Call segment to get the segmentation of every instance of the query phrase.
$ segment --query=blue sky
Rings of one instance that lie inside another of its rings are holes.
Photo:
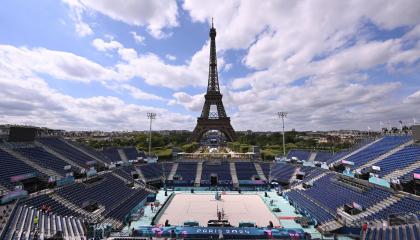
[[[193,129],[202,107],[207,81],[209,46],[208,42],[209,20],[214,16],[217,33],[218,65],[224,103],[235,130],[279,130],[279,121],[274,114],[278,111],[288,111],[287,128],[302,130],[352,129],[378,129],[380,122],[395,124],[400,120],[407,124],[420,120],[420,3],[416,1],[311,1],[204,1],[87,0],[39,1],[3,1],[0,11],[0,99],[0,123],[25,124],[73,130],[141,130],[147,128],[146,112],[158,112],[155,128],[160,129]]]

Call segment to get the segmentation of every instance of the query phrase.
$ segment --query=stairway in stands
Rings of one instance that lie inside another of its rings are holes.
[[[267,181],[267,179],[262,169],[260,164],[258,162],[254,162],[254,165],[256,170],[258,174],[260,179],[266,181]]]
[[[83,209],[71,202],[66,199],[55,193],[53,193],[49,195],[50,197],[68,208],[68,209],[73,210],[73,211],[78,213],[87,218],[95,219],[99,219],[100,217],[101,216],[94,215],[91,213]]]
[[[399,225],[387,226],[377,225],[369,227],[363,234],[361,240],[378,240],[376,239],[382,240],[382,239],[386,240],[391,239],[402,240],[411,239],[416,240],[420,239],[420,223],[413,223],[409,224]]]
[[[403,176],[411,172],[416,169],[420,168],[420,159],[417,160],[417,161],[409,165],[408,166],[401,169],[397,169],[394,171],[388,174],[383,177],[385,179],[395,179]]]
[[[4,235],[4,239],[11,240],[19,239],[21,240],[48,239],[58,232],[62,232],[64,239],[81,240],[86,238],[86,233],[83,221],[82,219],[69,216],[62,216],[53,214],[48,214],[44,213],[38,209],[21,205],[18,208],[14,215],[8,232]],[[34,219],[38,217],[38,224],[35,229]],[[35,232],[37,232],[37,239],[35,236]]]
[[[309,157],[308,161],[314,161],[316,157],[317,153],[318,152],[311,152]]]
[[[363,212],[359,214],[355,215],[351,215],[347,213],[341,208],[337,209],[337,213],[343,217],[346,221],[346,224],[349,225],[352,223],[358,224],[359,221],[386,208],[399,201],[402,197],[401,195],[395,194],[396,195],[391,195],[381,201],[376,203],[369,207]]]
[[[113,229],[121,229],[124,225],[125,224],[117,219],[109,217],[110,218],[106,218],[103,222],[104,225],[108,224],[112,225]]]
[[[329,173],[334,174],[334,172],[324,172],[310,179],[305,179],[305,182],[314,182],[321,178],[325,176]],[[297,184],[292,186],[292,189],[299,189],[304,190],[302,182]],[[292,182],[295,178],[296,180],[296,173],[301,169],[297,167],[289,182]]]
[[[195,179],[194,184],[195,187],[199,187],[200,185],[202,172],[203,166],[203,162],[201,161],[197,163],[197,168],[196,175]]]
[[[8,223],[11,219],[16,211],[17,204],[18,201],[13,202],[8,204],[0,205],[0,214],[1,218],[0,225],[0,236],[2,236],[8,229],[7,230]]]
[[[0,184],[0,192],[3,193],[9,192],[9,190],[5,187]]]
[[[116,177],[120,179],[121,180],[126,183],[131,181],[129,181],[129,180],[119,175],[114,172],[111,173],[111,174]],[[134,188],[138,188],[141,186],[136,182],[134,180]]]
[[[239,183],[237,175],[236,167],[234,162],[230,162],[230,171],[232,179],[233,187],[235,188],[239,188]]]
[[[329,233],[335,230],[339,229],[344,226],[338,221],[336,220],[332,220],[318,226],[317,229],[322,233]]]
[[[142,181],[146,183],[147,181],[147,180],[141,170],[141,168],[137,167],[135,168],[137,173],[138,173],[139,177]]]
[[[122,180],[120,181],[126,182],[129,180],[125,178],[124,177],[119,175],[114,172],[111,172],[111,173],[113,176],[118,178]]]
[[[36,141],[35,144],[35,146],[40,147],[46,151],[47,152],[59,158],[67,163],[72,166],[77,167],[80,169],[81,169],[85,168],[83,167],[77,163],[71,160],[59,153],[53,150],[53,149],[46,145],[40,142]]]
[[[413,144],[415,142],[412,140],[400,145],[389,151],[384,154],[383,154],[376,158],[357,168],[359,170],[361,170],[365,168],[370,167],[381,161],[386,158],[392,155],[406,147]]]
[[[334,163],[341,162],[341,161],[346,159],[353,155],[358,153],[375,144],[383,139],[384,138],[380,138],[370,143],[363,146],[363,147],[356,149],[358,150],[352,151],[348,154],[347,154],[344,156],[333,162]]]
[[[119,148],[117,150],[120,157],[123,162],[128,162],[128,159],[123,149]]]
[[[177,171],[179,163],[175,162],[172,166],[171,170],[168,177],[168,180],[173,180],[173,178],[175,175]]]
[[[0,149],[8,153],[14,157],[18,159],[35,169],[39,172],[44,174],[47,176],[60,178],[62,177],[61,174],[60,174],[55,171],[51,169],[44,168],[33,162],[24,156],[19,153],[12,150],[4,146],[0,145]]]
[[[94,159],[98,162],[102,163],[106,165],[106,163],[104,161],[93,154],[92,154],[82,147],[78,146],[78,144],[74,142],[69,140],[70,141],[64,141],[63,139],[59,138],[61,141],[83,153],[86,155],[87,155]]]
[[[291,183],[295,181],[296,180],[296,176],[299,171],[300,171],[300,167],[296,167],[290,179],[289,178],[289,183]]]

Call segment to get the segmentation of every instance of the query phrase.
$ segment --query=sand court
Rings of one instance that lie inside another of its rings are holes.
[[[176,193],[169,206],[161,215],[157,222],[160,224],[164,224],[167,219],[169,223],[175,225],[181,225],[186,221],[193,220],[199,222],[200,226],[207,226],[208,220],[213,220],[217,219],[217,209],[225,212],[225,218],[234,226],[238,226],[239,222],[254,222],[259,226],[267,226],[271,220],[274,225],[280,225],[279,221],[269,209],[261,198],[261,196],[256,194],[251,195],[241,194],[230,194],[222,195],[221,200],[215,200],[215,194],[200,194]]]

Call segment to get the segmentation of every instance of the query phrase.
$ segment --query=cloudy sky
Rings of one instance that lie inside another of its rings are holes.
[[[381,121],[386,124],[398,125],[399,119],[406,123],[420,122],[420,0],[362,0],[358,1],[322,0],[301,1],[289,0],[262,1],[256,0],[234,1],[217,1],[187,0],[183,1],[107,0],[8,0],[2,2],[0,9],[0,123],[26,124],[72,130],[142,130],[148,127],[146,113],[152,111],[158,114],[154,128],[159,129],[185,129],[192,130],[201,111],[207,81],[209,50],[208,33],[211,16],[215,19],[219,77],[225,106],[235,130],[280,130],[280,122],[275,113],[279,111],[287,111],[286,127],[301,130],[354,129],[378,129]]]

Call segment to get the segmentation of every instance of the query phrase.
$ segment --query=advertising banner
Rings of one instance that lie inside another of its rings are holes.
[[[147,237],[173,238],[194,239],[216,239],[220,238],[227,239],[306,239],[306,235],[302,229],[294,228],[250,228],[246,227],[242,228],[232,227],[178,227],[174,226],[166,227],[160,226],[162,227],[140,227],[134,230],[133,234],[134,236]]]

